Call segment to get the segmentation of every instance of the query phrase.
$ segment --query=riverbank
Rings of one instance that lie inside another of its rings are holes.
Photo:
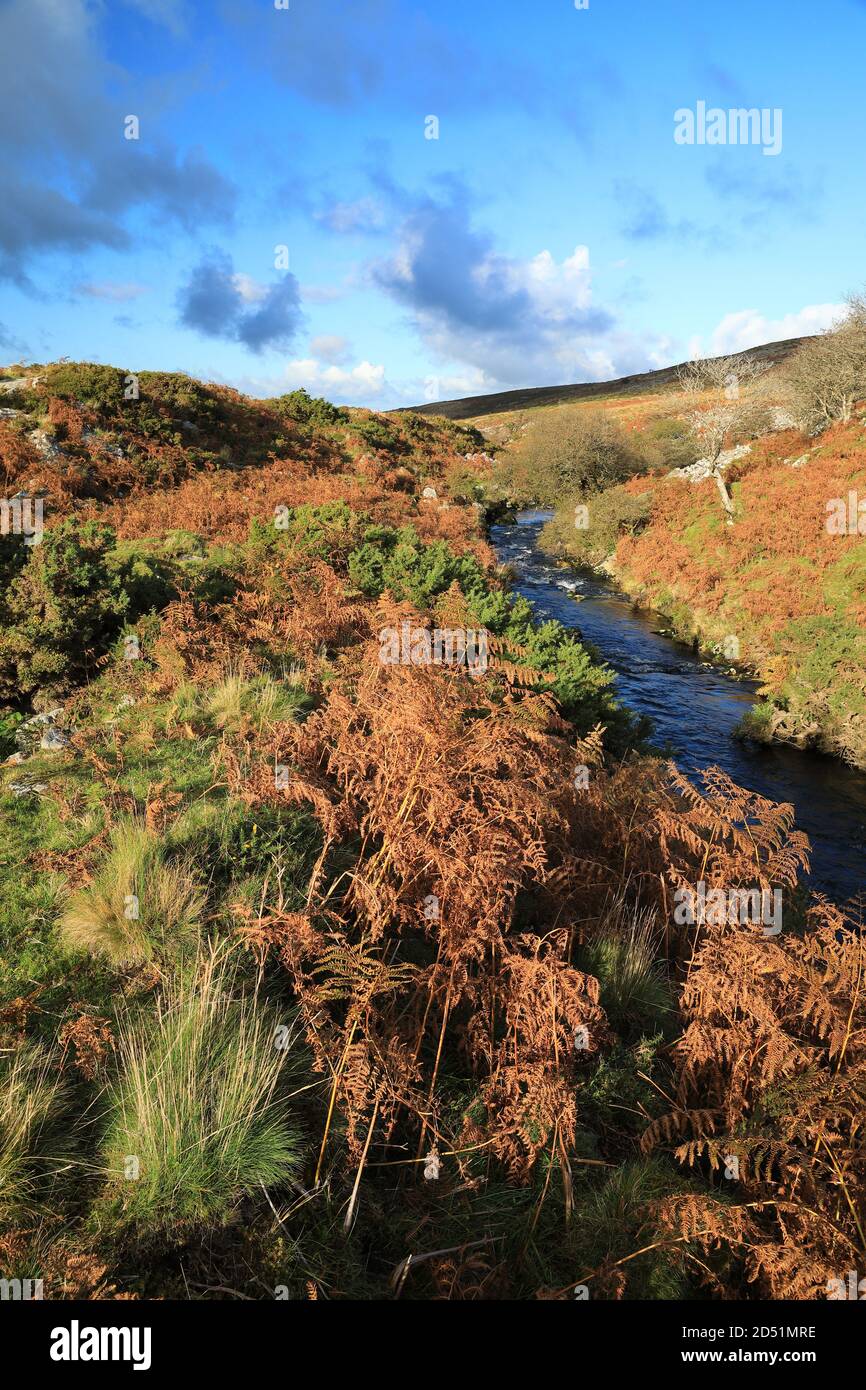
[[[728,475],[735,508],[734,525],[726,526],[713,479],[696,483],[673,475],[647,474],[618,489],[615,509],[609,492],[589,501],[589,531],[593,525],[593,512],[615,512],[616,524],[603,566],[635,603],[657,610],[678,639],[756,675],[758,699],[744,717],[743,729],[754,739],[822,752],[863,771],[866,765],[866,541],[855,526],[829,527],[834,501],[866,495],[866,430],[858,420],[809,442],[792,430],[758,439]],[[556,556],[586,561],[586,536],[575,536],[572,505],[568,504],[548,530],[545,543]]]
[[[806,831],[812,845],[812,884],[839,902],[866,888],[861,866],[866,862],[866,776],[812,750],[799,750],[780,741],[766,744],[740,734],[759,689],[758,683],[726,662],[705,659],[690,641],[676,640],[659,611],[635,605],[632,597],[609,576],[587,569],[566,569],[545,550],[544,530],[552,513],[526,511],[513,524],[490,527],[490,541],[501,563],[508,564],[514,589],[533,603],[538,615],[574,628],[616,671],[616,694],[632,711],[652,718],[655,744],[672,753],[680,767],[691,776],[712,765],[721,767],[737,782],[775,801],[794,805],[797,825]]]

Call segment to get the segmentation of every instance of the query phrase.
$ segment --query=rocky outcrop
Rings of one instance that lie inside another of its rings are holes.
[[[749,454],[751,450],[751,446],[747,444],[741,444],[722,452],[715,465],[709,459],[700,459],[693,464],[671,470],[668,476],[683,478],[691,482],[700,482],[714,476],[717,471],[723,471],[734,461]]]

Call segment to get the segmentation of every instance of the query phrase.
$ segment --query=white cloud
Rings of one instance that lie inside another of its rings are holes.
[[[134,299],[147,292],[146,287],[133,282],[124,283],[106,282],[95,282],[77,285],[77,291],[92,298],[102,299],[113,302],[126,302]]]
[[[506,255],[497,248],[493,234],[472,224],[470,199],[461,185],[454,183],[440,201],[427,195],[410,203],[391,256],[370,266],[371,279],[409,309],[413,325],[443,375],[468,367],[483,377],[475,389],[482,393],[512,388],[604,379],[650,369],[666,346],[660,334],[635,334],[620,327],[611,309],[594,301],[589,247],[580,243],[561,262],[546,248],[527,258]]]
[[[365,359],[350,369],[311,358],[288,361],[278,377],[256,378],[237,383],[240,389],[260,397],[282,394],[302,387],[314,394],[323,395],[339,404],[366,404],[373,400],[379,400],[387,390],[384,365],[371,363]]]
[[[710,334],[705,355],[719,356],[740,351],[766,343],[819,333],[830,326],[844,314],[845,305],[827,303],[808,306],[777,319],[769,319],[753,308],[728,313]],[[693,338],[690,343],[690,355],[695,356],[704,355],[701,338]]]
[[[348,341],[344,337],[337,335],[322,334],[311,338],[310,349],[313,357],[322,359],[330,364],[341,365],[345,362],[349,347]]]
[[[267,287],[258,282],[246,273],[238,272],[231,277],[234,286],[243,301],[247,303],[258,303],[265,299],[268,292]]]

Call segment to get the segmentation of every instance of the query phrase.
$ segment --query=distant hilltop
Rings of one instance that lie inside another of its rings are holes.
[[[477,417],[528,408],[552,405],[596,397],[652,391],[675,385],[681,364],[606,381],[522,389],[423,404],[410,408],[417,413],[440,416],[455,420]],[[758,346],[744,351],[743,356],[765,361],[772,365],[777,365],[809,338],[795,337]]]

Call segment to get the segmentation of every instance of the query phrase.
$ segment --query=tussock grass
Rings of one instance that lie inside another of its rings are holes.
[[[621,895],[611,903],[595,937],[582,948],[582,962],[586,970],[598,978],[601,988],[601,1003],[614,1027],[629,1033],[637,1030],[648,1031],[668,1025],[674,1014],[671,990],[658,959],[657,939],[658,935],[654,912],[632,908]]]
[[[48,1055],[34,1047],[23,1047],[11,1053],[0,1054],[0,1227],[24,1222],[32,1216],[42,1189],[63,1161],[62,1149],[69,1146],[62,1121],[67,1098],[67,1089],[59,1074],[51,1069]]]
[[[193,976],[170,983],[155,1016],[128,1021],[119,1038],[120,1077],[110,1094],[104,1158],[111,1179],[98,1209],[107,1224],[153,1236],[228,1223],[242,1198],[260,1188],[280,1185],[299,1169],[302,1141],[289,1094],[302,1069],[300,1046],[290,1029],[287,1048],[276,1047],[276,1027],[288,1023],[265,1008],[254,994],[240,992],[236,972],[215,954],[200,958]],[[130,1157],[138,1160],[138,1178],[125,1178]]]
[[[61,920],[61,932],[66,945],[107,957],[112,964],[119,966],[172,956],[194,941],[206,900],[188,864],[168,862],[158,835],[131,817],[120,822],[111,832],[111,849],[92,882],[72,895]]]
[[[656,1204],[685,1188],[684,1182],[669,1164],[654,1156],[625,1163],[612,1172],[602,1185],[589,1191],[581,1205],[581,1221],[575,1235],[575,1262],[584,1262],[581,1274],[589,1274],[590,1296],[618,1297],[617,1266],[629,1272],[626,1297],[659,1300],[682,1299],[687,1293],[683,1250],[675,1241],[662,1241],[653,1213]]]
[[[267,675],[250,679],[235,673],[228,673],[223,680],[209,691],[205,704],[206,712],[217,728],[226,732],[236,732],[245,721],[259,731],[273,723],[295,721],[306,699],[304,688],[298,683],[282,683]]]

